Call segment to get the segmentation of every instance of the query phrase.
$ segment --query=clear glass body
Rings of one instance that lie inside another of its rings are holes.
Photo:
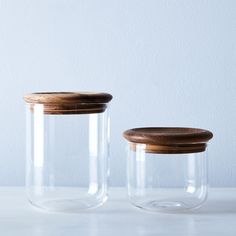
[[[128,146],[127,174],[128,196],[130,201],[137,207],[152,211],[177,212],[200,207],[203,204],[207,197],[207,164],[206,151],[204,152],[185,154],[163,154],[149,153],[145,152],[145,144],[133,144]],[[134,150],[133,146],[135,145],[135,152]]]
[[[27,105],[27,149],[26,172],[26,189],[28,198],[31,203],[36,206],[44,209],[56,211],[76,211],[99,206],[105,202],[107,198],[108,163],[109,145],[109,122],[108,107],[103,113],[59,115],[45,114],[44,109],[44,105],[40,104],[31,105]]]

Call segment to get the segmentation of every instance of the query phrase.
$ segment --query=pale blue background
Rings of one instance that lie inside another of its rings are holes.
[[[232,0],[103,0],[96,1],[78,0],[0,0],[0,106],[1,110],[0,123],[0,185],[24,185],[25,147],[25,112],[22,97],[25,93],[36,91],[88,90],[105,91],[112,93],[114,97],[111,112],[112,125],[111,168],[111,185],[125,185],[125,143],[121,135],[124,129],[139,126],[190,126],[211,129],[216,134],[210,145],[209,176],[211,186],[236,186],[236,1]]]

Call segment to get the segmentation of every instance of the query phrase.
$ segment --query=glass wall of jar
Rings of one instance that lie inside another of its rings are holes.
[[[183,211],[200,207],[207,198],[207,156],[206,152],[207,142],[213,137],[212,133],[206,130],[190,128],[164,128],[155,127],[153,128],[140,128],[128,130],[124,132],[124,136],[128,141],[127,177],[128,195],[131,202],[137,207],[152,211],[164,211],[168,212]]]
[[[108,159],[109,147],[109,122],[108,103],[112,98],[111,94],[103,93],[97,93],[79,92],[77,93],[67,92],[54,93],[37,93],[26,95],[24,98],[27,104],[27,149],[26,172],[26,187],[28,199],[33,205],[47,210],[60,211],[76,211],[98,206],[102,204],[107,200]]]

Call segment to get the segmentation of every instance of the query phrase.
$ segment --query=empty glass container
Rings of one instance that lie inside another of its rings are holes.
[[[26,95],[24,98],[27,104],[27,150],[26,173],[26,188],[29,201],[34,205],[44,209],[58,211],[74,211],[81,210],[98,206],[106,202],[107,196],[108,163],[109,135],[109,125],[108,102],[112,99],[111,95],[106,93],[70,92],[37,93]]]
[[[213,137],[212,133],[206,130],[191,128],[166,128],[153,127],[149,128],[138,128],[125,131],[124,136],[128,142],[127,176],[128,192],[128,196],[131,202],[137,207],[152,211],[165,211],[169,212],[182,211],[200,207],[207,198],[207,153],[206,155],[207,142]]]

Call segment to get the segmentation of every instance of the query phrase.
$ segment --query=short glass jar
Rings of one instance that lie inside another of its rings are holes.
[[[206,130],[190,128],[147,127],[149,128],[138,128],[125,131],[124,136],[128,143],[127,175],[128,195],[131,202],[137,207],[152,211],[159,211],[170,212],[183,211],[200,207],[207,198],[207,158],[206,154],[207,142],[213,137],[212,133]]]
[[[26,173],[26,188],[29,201],[35,206],[48,210],[74,212],[85,209],[99,206],[105,202],[107,198],[108,160],[109,146],[109,123],[108,104],[112,97],[111,95],[106,93],[72,92],[51,92],[47,93],[37,93],[26,95],[24,98],[27,104],[27,150]]]

